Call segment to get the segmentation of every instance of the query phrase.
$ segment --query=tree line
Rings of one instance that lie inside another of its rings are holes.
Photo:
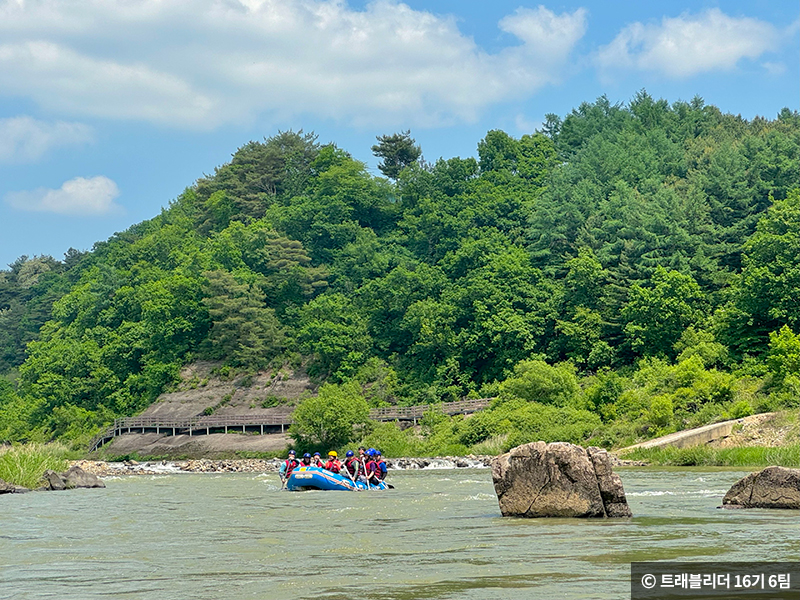
[[[626,105],[612,104],[604,96],[563,116],[548,115],[542,130],[519,138],[492,130],[477,144],[477,157],[424,160],[409,131],[379,137],[373,149],[385,177],[375,177],[346,151],[304,132],[284,132],[238,149],[230,161],[188,188],[159,215],[95,245],[89,253],[70,251],[61,262],[50,257],[22,257],[0,274],[0,374],[0,440],[81,439],[112,418],[140,412],[177,381],[180,367],[202,357],[247,372],[293,363],[348,397],[356,384],[366,403],[429,404],[469,397],[497,396],[497,404],[478,419],[429,419],[427,433],[465,449],[501,437],[504,444],[546,434],[541,427],[561,427],[560,437],[613,444],[724,416],[791,404],[800,392],[800,238],[800,115],[786,108],[774,119],[742,119],[696,99],[671,104],[642,92]]]

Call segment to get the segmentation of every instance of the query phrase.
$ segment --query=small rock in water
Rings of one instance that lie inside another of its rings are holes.
[[[15,485],[8,483],[1,479],[0,480],[0,494],[15,493]]]
[[[770,466],[756,473],[752,473],[734,484],[723,498],[723,508],[762,508],[785,509],[800,509],[800,469],[793,469],[776,466]]]

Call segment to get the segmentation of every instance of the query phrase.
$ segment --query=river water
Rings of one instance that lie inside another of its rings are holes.
[[[540,599],[619,599],[629,597],[629,562],[649,560],[796,561],[800,556],[800,515],[799,511],[717,510],[727,489],[747,472],[727,470],[663,469],[619,469],[634,517],[620,520],[502,519],[488,469],[391,471],[395,490],[386,492],[282,492],[276,474],[181,474],[111,478],[104,489],[0,496],[0,598],[79,600],[108,599],[187,600],[250,599],[285,600]]]

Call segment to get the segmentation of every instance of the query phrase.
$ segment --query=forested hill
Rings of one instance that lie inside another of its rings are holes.
[[[242,147],[212,175],[199,180],[157,216],[99,243],[88,253],[70,251],[64,260],[22,257],[0,275],[0,435],[0,439],[77,438],[115,416],[136,414],[174,383],[181,366],[196,359],[215,359],[244,372],[287,362],[304,366],[314,378],[332,383],[355,381],[372,390],[371,402],[424,403],[503,393],[524,401],[594,413],[598,422],[610,423],[624,413],[634,420],[650,419],[650,432],[683,426],[708,403],[732,414],[793,401],[800,386],[800,158],[800,115],[785,108],[775,120],[745,120],[697,100],[671,104],[641,93],[626,107],[602,99],[582,105],[563,118],[550,114],[542,132],[517,138],[492,130],[477,144],[478,158],[422,160],[408,133],[382,137],[375,149],[389,178],[373,176],[343,149],[318,143],[315,135],[287,132]],[[630,398],[658,379],[664,385]],[[501,430],[488,428],[477,441]]]

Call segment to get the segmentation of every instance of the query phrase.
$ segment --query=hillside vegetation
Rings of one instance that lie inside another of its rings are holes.
[[[799,405],[800,379],[800,115],[785,108],[776,119],[743,120],[697,100],[670,104],[641,93],[625,107],[601,97],[561,118],[549,114],[543,131],[517,138],[492,130],[477,144],[478,158],[423,160],[409,133],[381,137],[374,149],[388,178],[374,176],[342,148],[319,144],[314,134],[287,132],[242,147],[212,175],[198,180],[157,216],[95,245],[91,252],[70,251],[63,260],[21,257],[0,275],[0,441],[45,441],[58,438],[78,444],[114,417],[136,414],[177,383],[180,367],[199,359],[221,361],[222,369],[244,374],[287,365],[305,368],[338,414],[364,415],[364,405],[435,403],[469,397],[496,397],[491,408],[466,420],[429,412],[421,436],[391,426],[366,423],[359,433],[376,444],[432,453],[503,449],[533,439],[576,441],[615,446],[719,419]],[[301,428],[294,432],[299,444],[312,444],[314,436]]]

